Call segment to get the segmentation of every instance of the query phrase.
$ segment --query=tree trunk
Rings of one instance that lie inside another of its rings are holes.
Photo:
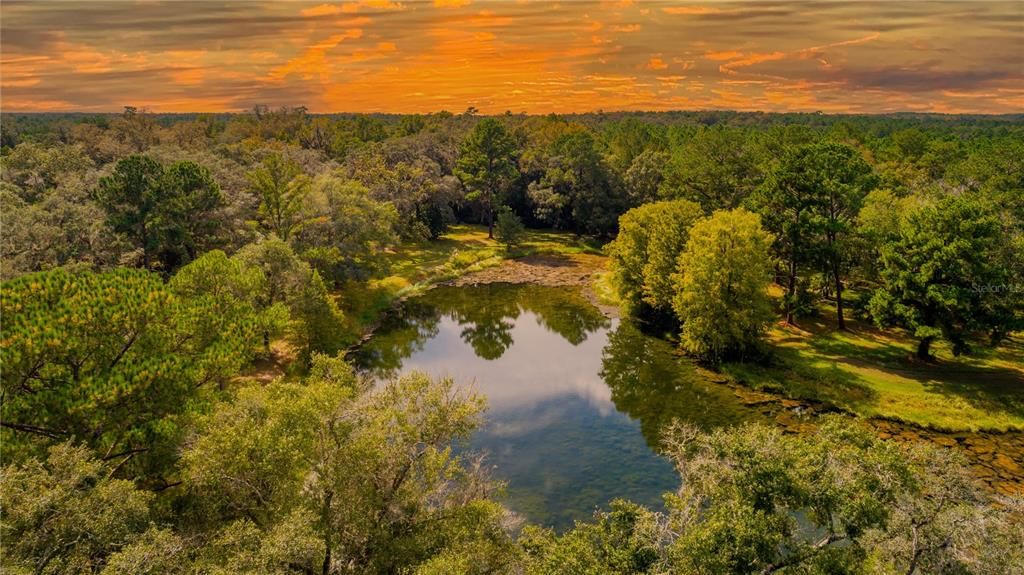
[[[930,347],[935,338],[932,336],[925,337],[919,342],[917,350],[917,358],[921,360],[928,361],[932,359],[930,352]]]
[[[788,278],[786,308],[786,323],[793,326],[794,314],[793,305],[795,297],[797,270],[797,265],[795,257],[790,258]]]
[[[269,330],[264,330],[263,334],[263,338],[264,350],[267,357],[271,357],[270,337]]]
[[[323,532],[323,540],[325,551],[324,559],[322,565],[322,575],[329,575],[331,570],[332,556],[332,552],[330,536],[330,523],[329,519],[330,513],[330,508],[333,497],[333,491],[327,491],[324,497],[323,506],[321,513],[321,517]]]
[[[834,277],[835,283],[836,313],[837,312],[838,327],[841,331],[846,329],[843,310],[842,289],[842,282],[840,276],[839,264],[838,257],[834,255],[833,259],[832,272]]]
[[[142,244],[143,252],[143,267],[147,270],[151,270],[151,259],[152,261],[149,239],[149,235],[145,223],[143,223],[140,228],[139,236]]]
[[[489,206],[487,211],[488,239],[494,239],[494,211],[493,206]]]

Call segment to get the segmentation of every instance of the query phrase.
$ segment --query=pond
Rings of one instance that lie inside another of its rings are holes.
[[[706,429],[757,418],[757,412],[743,405],[730,388],[703,379],[691,363],[676,356],[669,342],[645,334],[629,321],[607,318],[574,288],[530,285],[491,284],[471,287],[440,287],[404,303],[353,356],[355,364],[380,382],[417,369],[436,377],[450,375],[459,385],[470,387],[487,397],[486,423],[471,439],[469,449],[486,452],[496,476],[507,483],[505,504],[531,521],[561,529],[589,516],[615,498],[623,498],[660,508],[662,493],[676,489],[679,479],[669,461],[656,452],[661,431],[674,417]]]

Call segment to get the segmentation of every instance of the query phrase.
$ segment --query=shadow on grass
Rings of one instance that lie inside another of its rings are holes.
[[[754,388],[779,393],[791,397],[816,400],[836,406],[856,410],[857,406],[870,405],[878,400],[878,393],[864,377],[841,368],[835,361],[825,366],[813,365],[795,349],[778,347],[774,349],[774,356],[770,365],[763,365],[748,363],[728,363],[722,366],[723,370],[739,382]]]
[[[994,412],[1004,412],[1019,418],[1024,418],[1024,369],[1003,366],[981,365],[967,365],[958,361],[940,361],[934,364],[923,365],[915,376],[908,376],[919,380],[929,392],[947,395],[956,395],[978,409]],[[998,348],[983,350],[979,356],[983,362],[986,356],[1000,355],[1000,351],[1006,354],[1006,359],[1013,357],[1019,358],[1023,346],[1020,342],[1008,341]],[[1024,363],[1017,361],[1017,365],[1024,367]]]
[[[848,331],[836,331],[834,319],[826,313],[818,317],[801,319],[799,327],[786,326],[774,330],[774,349],[784,364],[773,369],[787,374],[768,376],[786,393],[821,399],[857,410],[861,406],[870,408],[879,397],[893,410],[888,390],[901,395],[899,411],[908,414],[919,407],[924,415],[941,405],[967,405],[997,419],[1024,419],[1024,343],[1012,340],[993,350],[978,342],[972,355],[953,359],[946,344],[938,344],[939,360],[924,363],[914,356],[916,341],[901,330],[884,330],[856,321],[848,321]],[[870,386],[872,393],[864,394],[860,384]],[[827,363],[832,363],[832,369],[812,368]]]

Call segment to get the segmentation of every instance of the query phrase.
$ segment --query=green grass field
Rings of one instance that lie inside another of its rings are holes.
[[[799,327],[777,324],[768,332],[768,342],[776,357],[775,365],[769,368],[747,364],[726,364],[722,369],[738,381],[755,388],[777,391],[790,397],[819,400],[865,417],[884,417],[938,430],[963,431],[1024,429],[1024,339],[1018,334],[995,350],[979,343],[970,356],[954,357],[948,344],[939,341],[933,348],[935,362],[921,362],[914,357],[916,340],[901,329],[881,330],[861,322],[848,320],[848,331],[837,331],[832,310],[822,305],[820,316],[799,321]]]
[[[403,288],[424,284],[432,284],[454,278],[467,273],[495,265],[506,259],[542,253],[574,254],[579,253],[601,253],[599,245],[591,241],[579,238],[570,233],[547,230],[527,230],[522,243],[512,250],[506,250],[498,241],[488,238],[485,226],[461,224],[453,226],[443,237],[436,240],[427,240],[405,243],[387,255],[390,275],[378,281],[379,285]]]

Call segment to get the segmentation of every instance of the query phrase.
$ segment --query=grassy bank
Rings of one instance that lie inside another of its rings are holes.
[[[772,367],[743,364],[726,364],[722,369],[738,381],[754,388],[775,391],[790,397],[822,401],[862,416],[888,418],[942,431],[1024,430],[1024,342],[1020,334],[995,350],[978,344],[971,356],[954,357],[948,344],[938,343],[934,349],[937,361],[925,363],[914,358],[916,340],[903,330],[880,330],[868,324],[848,320],[848,332],[835,329],[834,313],[823,306],[818,317],[800,320],[799,326],[774,325],[768,334],[768,342],[777,360]]]
[[[463,275],[498,265],[504,260],[538,254],[559,254],[600,253],[600,245],[592,241],[579,238],[571,233],[547,230],[527,230],[521,244],[509,251],[496,240],[488,238],[486,226],[459,224],[451,227],[447,233],[439,239],[408,242],[384,255],[386,262],[386,276],[361,283],[353,282],[338,291],[338,301],[351,323],[350,328],[356,339],[375,324],[381,313],[398,298],[413,295],[440,283],[454,279]]]

